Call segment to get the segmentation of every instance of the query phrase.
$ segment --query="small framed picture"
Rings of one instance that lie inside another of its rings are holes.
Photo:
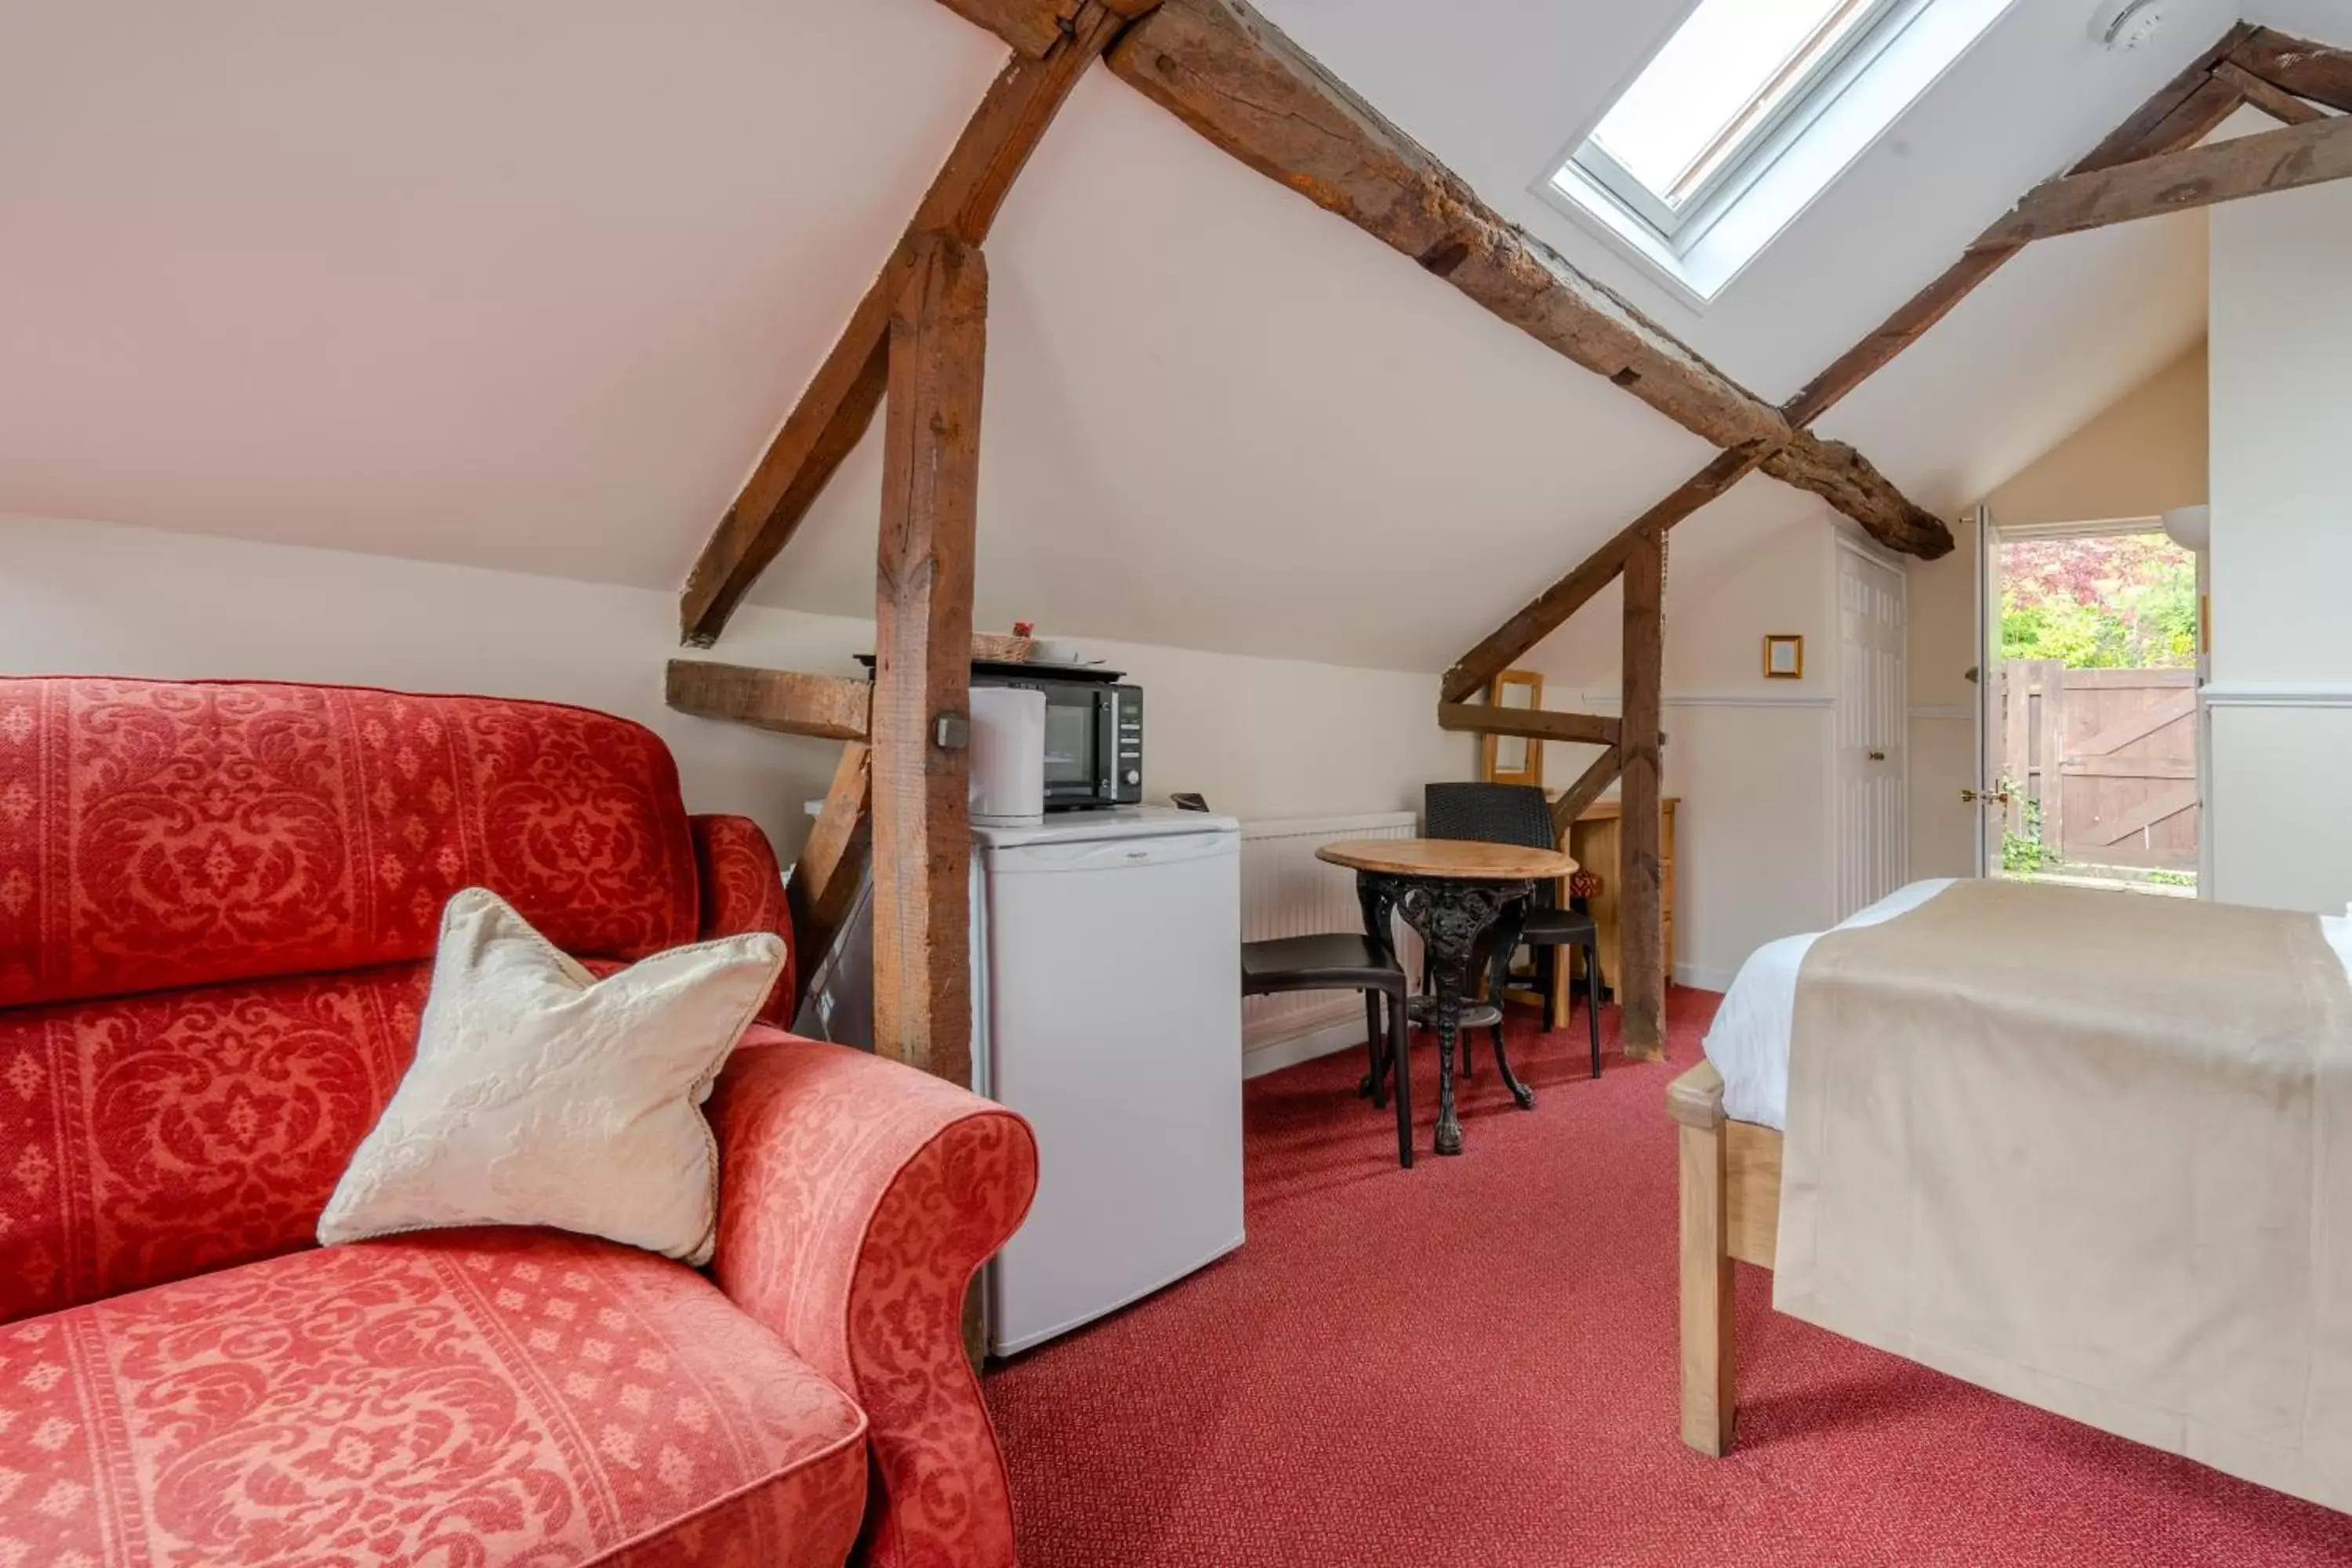
[[[1767,634],[1763,640],[1763,673],[1766,678],[1801,679],[1803,674],[1803,640],[1801,636],[1793,634]]]

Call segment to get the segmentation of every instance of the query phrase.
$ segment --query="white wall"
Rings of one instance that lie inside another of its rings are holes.
[[[1721,990],[1754,947],[1777,937],[1827,927],[1836,920],[1831,782],[1835,661],[1833,525],[1819,511],[1773,521],[1709,510],[1674,531],[1666,602],[1664,789],[1677,799],[1675,978],[1685,984]],[[1621,597],[1612,590],[1521,662],[1547,674],[1546,706],[1559,710],[1616,712],[1621,687]],[[1802,680],[1769,679],[1762,675],[1762,638],[1769,633],[1795,633],[1806,639]],[[1594,748],[1547,745],[1546,783],[1565,786],[1583,769]]]
[[[284,679],[537,698],[572,702],[639,720],[661,733],[677,756],[690,808],[739,812],[761,821],[788,858],[807,833],[803,803],[824,791],[839,747],[677,714],[663,705],[664,662],[678,653],[674,595],[489,570],[118,526],[0,516],[0,672]],[[1437,676],[1106,643],[1091,645],[1147,689],[1147,791],[1200,790],[1217,809],[1253,818],[1417,808],[1423,782],[1472,776],[1471,741],[1438,731],[1432,718]],[[870,621],[749,606],[709,658],[846,674],[873,642]]]
[[[2212,680],[2206,693],[2210,710],[2211,796],[2207,819],[2214,896],[2231,901],[2340,912],[2352,896],[2352,834],[2343,811],[2345,778],[2352,774],[2352,634],[2344,597],[2352,579],[2352,492],[2343,466],[2352,412],[2352,289],[2346,286],[2345,257],[2352,252],[2352,185],[2333,184],[2217,207],[2211,220]]]
[[[2207,501],[2210,480],[2208,351],[2202,341],[1990,491],[1984,500],[1998,523],[2006,528],[2147,518]]]

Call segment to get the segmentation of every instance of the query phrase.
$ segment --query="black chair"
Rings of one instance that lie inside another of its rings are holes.
[[[1430,837],[1475,840],[1550,849],[1558,847],[1545,791],[1537,786],[1475,783],[1433,783],[1424,787],[1424,831]],[[1559,907],[1554,882],[1539,881],[1522,920],[1516,942],[1534,952],[1544,1005],[1544,1029],[1550,1033],[1566,1022],[1555,1016],[1556,972],[1562,947],[1580,948],[1585,965],[1591,1077],[1601,1075],[1600,981],[1597,926],[1589,912]],[[1491,954],[1491,994],[1499,1003],[1514,952],[1503,950]],[[1508,1074],[1497,1038],[1497,1058]]]
[[[1244,942],[1241,949],[1242,991],[1244,995],[1347,988],[1363,992],[1367,1016],[1369,1072],[1359,1092],[1370,1094],[1376,1107],[1385,1107],[1387,1069],[1392,1059],[1402,1068],[1405,1060],[1407,978],[1393,956],[1363,934],[1331,933]],[[1407,1169],[1413,1164],[1409,1073],[1397,1071],[1395,1094],[1400,1163]],[[1381,1017],[1381,999],[1388,1003],[1385,1028]]]

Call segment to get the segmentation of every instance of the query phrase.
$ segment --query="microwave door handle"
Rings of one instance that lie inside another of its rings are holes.
[[[1117,694],[1115,689],[1107,688],[1095,692],[1097,721],[1095,735],[1097,758],[1095,772],[1096,789],[1098,797],[1106,801],[1116,801],[1118,794],[1118,731]]]

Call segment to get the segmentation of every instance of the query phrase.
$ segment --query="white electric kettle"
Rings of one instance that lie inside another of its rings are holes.
[[[1007,686],[974,686],[970,692],[971,740],[969,806],[972,824],[983,826],[1035,826],[1043,822],[1046,696],[1042,690]]]

